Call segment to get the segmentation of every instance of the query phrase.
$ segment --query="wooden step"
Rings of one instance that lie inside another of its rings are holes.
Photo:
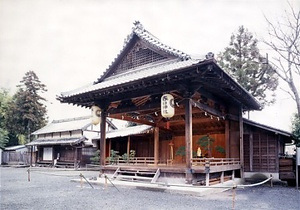
[[[151,183],[155,183],[158,178],[160,174],[160,170],[158,169],[155,171],[151,170],[137,169],[122,169],[119,167],[115,172],[113,175],[113,178],[123,180],[142,181],[151,181]]]
[[[123,179],[129,179],[144,180],[152,180],[153,178],[154,177],[149,177],[137,176],[123,175],[118,175],[117,179],[118,178]]]
[[[125,170],[121,170],[116,173],[121,174],[131,174],[146,175],[155,175],[155,172],[150,171],[152,172],[140,171],[131,171]]]

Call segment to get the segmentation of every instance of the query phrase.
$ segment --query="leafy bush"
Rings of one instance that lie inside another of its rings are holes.
[[[92,164],[94,164],[99,165],[100,163],[100,150],[97,150],[94,154],[94,156],[90,158]]]

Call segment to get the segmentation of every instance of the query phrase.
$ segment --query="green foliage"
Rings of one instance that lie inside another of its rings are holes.
[[[296,114],[293,119],[292,122],[292,133],[296,141],[295,143],[297,147],[300,147],[300,117]]]
[[[222,153],[220,154],[225,154],[226,152],[224,148],[218,145],[215,147],[215,148],[217,152]]]
[[[127,153],[125,153],[122,155],[122,159],[127,162],[130,162],[128,161],[134,158],[136,154],[135,150],[130,150],[129,155],[129,157]]]
[[[94,164],[99,165],[100,163],[100,150],[97,150],[94,154],[94,156],[90,158],[92,164]]]
[[[108,160],[110,164],[116,164],[119,157],[119,151],[111,150],[110,155],[110,157],[107,157],[107,161]]]
[[[26,143],[30,141],[30,133],[35,131],[46,125],[46,106],[42,103],[46,100],[38,94],[43,93],[48,90],[46,90],[45,85],[41,83],[37,76],[33,71],[28,71],[25,75],[17,87],[19,88],[13,99],[9,104],[9,108],[6,113],[7,117],[7,128],[13,139],[9,140],[13,142],[20,141],[23,143]]]
[[[0,128],[0,147],[4,148],[8,142],[9,139],[7,130],[6,130],[2,128]]]
[[[9,108],[9,104],[12,99],[11,98],[9,95],[8,91],[4,89],[0,89],[0,145],[1,147],[5,147],[7,144],[9,140],[9,133],[6,125],[7,113],[7,112]]]
[[[218,62],[221,67],[228,73],[243,87],[251,94],[264,106],[275,102],[275,95],[274,91],[276,90],[278,83],[278,78],[276,74],[271,65],[269,65],[261,55],[257,46],[258,42],[254,37],[247,29],[240,25],[237,32],[231,36],[229,46],[225,48],[224,52],[221,52],[218,56]],[[271,95],[271,98],[266,96]]]
[[[125,153],[122,155],[122,159],[126,162],[129,162],[129,157],[127,153]]]
[[[209,135],[205,135],[201,137],[197,140],[197,145],[199,145],[202,149],[206,151],[206,153],[210,158],[212,154],[211,155],[212,149],[214,149],[218,152],[222,154],[225,154],[225,149],[222,147],[218,145],[214,147],[213,143],[215,142],[215,139],[209,136]]]
[[[175,155],[179,156],[183,156],[182,157],[186,155],[185,148],[185,146],[180,146],[175,153]]]
[[[184,158],[186,154],[185,147],[186,146],[180,146],[175,153],[176,156],[181,156],[182,157],[182,161],[184,161]],[[198,154],[194,151],[192,151],[192,156],[194,159],[197,155]]]
[[[202,147],[207,151],[208,148],[212,146],[212,145],[215,140],[211,137],[209,135],[206,135],[202,136],[202,137],[198,139],[197,144],[201,147]]]
[[[211,155],[212,145],[215,140],[208,135],[205,135],[201,137],[197,140],[197,144],[207,152],[205,153],[209,156],[207,157],[211,157]]]

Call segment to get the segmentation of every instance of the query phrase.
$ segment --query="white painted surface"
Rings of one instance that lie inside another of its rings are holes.
[[[52,160],[53,154],[53,148],[51,147],[45,147],[43,151],[43,160]]]

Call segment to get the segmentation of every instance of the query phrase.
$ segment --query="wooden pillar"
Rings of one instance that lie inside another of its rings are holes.
[[[78,154],[77,147],[75,147],[74,156],[74,169],[78,168],[77,167],[77,162]]]
[[[242,108],[240,108],[239,117],[239,124],[240,140],[240,156],[241,172],[241,178],[244,178],[244,151],[243,136],[244,132],[243,131],[243,121],[242,112]]]
[[[154,164],[157,165],[158,165],[159,159],[159,129],[160,128],[156,127],[154,129]]]
[[[185,144],[186,162],[186,182],[189,184],[193,183],[192,182],[193,177],[192,170],[191,157],[192,159],[192,106],[191,99],[189,98],[185,100]]]
[[[100,131],[100,166],[105,166],[106,152],[106,110],[102,110],[101,114]]]
[[[34,146],[30,146],[30,166],[31,168],[33,166],[33,162],[32,164],[33,160],[33,150]],[[1,164],[1,163],[0,162],[0,164]]]
[[[111,139],[109,139],[108,151],[108,155],[106,156],[110,157],[111,153]]]
[[[226,158],[230,158],[230,128],[229,124],[230,124],[229,120],[225,120],[225,144]]]
[[[221,182],[223,185],[224,181],[224,171],[222,171],[221,174]]]
[[[249,138],[249,157],[250,159],[249,158],[250,169],[251,173],[253,170],[253,131],[251,131]]]
[[[54,158],[55,153],[54,150],[54,146],[52,146],[52,165],[54,166],[55,165]]]
[[[130,151],[130,142],[131,144],[130,140],[130,136],[128,136],[127,143],[127,154],[129,159]]]

